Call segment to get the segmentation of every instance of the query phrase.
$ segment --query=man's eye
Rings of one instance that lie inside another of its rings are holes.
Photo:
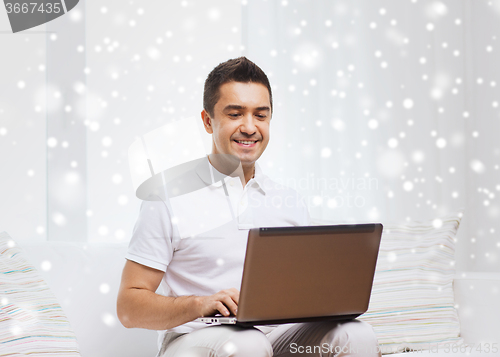
[[[232,113],[228,115],[231,117],[237,117],[241,114],[237,113]]]

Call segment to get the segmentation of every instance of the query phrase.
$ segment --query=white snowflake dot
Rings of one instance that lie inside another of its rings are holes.
[[[432,221],[432,224],[434,228],[441,228],[443,224],[443,221],[441,219],[437,218]]]
[[[125,231],[121,229],[119,229],[115,231],[115,236],[117,240],[121,240],[125,238]]]
[[[98,234],[104,236],[106,236],[107,235],[109,231],[107,227],[103,225],[101,225],[98,229]]]
[[[104,324],[111,327],[115,325],[116,324],[116,320],[114,316],[113,315],[109,313],[106,313],[102,315],[102,320]]]
[[[51,137],[47,139],[47,145],[52,148],[56,147],[58,142],[56,138],[52,137]]]
[[[485,167],[483,163],[480,161],[476,159],[477,160],[472,160],[470,164],[471,169],[475,172],[479,174],[483,173],[485,171]]]
[[[118,174],[114,174],[112,177],[112,182],[115,184],[120,184],[123,180],[123,179],[122,175]]]
[[[320,196],[314,196],[313,198],[313,202],[312,202],[314,206],[320,206],[322,204],[323,200],[324,199]]]
[[[445,139],[443,138],[438,138],[436,141],[436,145],[438,148],[442,148],[446,147],[446,143],[447,144]]]
[[[404,100],[403,103],[404,108],[409,109],[411,109],[413,107],[414,103],[412,99],[408,98]]]
[[[406,181],[403,185],[404,190],[410,192],[408,191],[412,191],[414,187],[413,183],[410,181]]]
[[[105,283],[101,283],[99,287],[99,291],[103,294],[105,294],[109,293],[110,289],[110,288],[109,284]]]
[[[378,126],[378,121],[376,119],[372,119],[368,121],[368,127],[371,129],[376,129]]]
[[[424,161],[425,157],[424,153],[421,151],[416,151],[412,153],[412,158],[416,163],[420,163]]]
[[[51,269],[52,265],[50,261],[46,260],[45,260],[43,261],[42,261],[40,266],[43,271],[49,271]]]
[[[112,145],[112,140],[109,136],[105,136],[107,137],[102,138],[102,145],[106,147],[108,147]]]
[[[333,119],[332,122],[332,126],[335,130],[339,131],[343,131],[345,127],[345,123],[340,119]]]
[[[89,124],[89,129],[92,131],[98,131],[100,127],[100,126],[99,122],[93,122]]]
[[[398,145],[398,140],[394,138],[390,138],[388,141],[388,146],[391,148],[396,148]]]
[[[22,329],[19,325],[14,325],[14,326],[10,328],[10,331],[12,335],[17,336],[21,334],[23,330]]]
[[[328,208],[332,209],[337,207],[337,202],[334,198],[330,198],[329,200],[328,198],[327,204]]]
[[[330,148],[329,148],[326,147],[321,150],[321,157],[326,158],[330,157],[332,152]]]

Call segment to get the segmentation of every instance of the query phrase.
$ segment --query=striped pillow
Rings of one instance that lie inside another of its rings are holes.
[[[23,252],[9,236],[6,232],[0,232],[0,356],[36,356],[41,355],[45,356],[74,357],[80,356],[75,335],[71,328],[69,323],[54,295],[33,266],[23,257]]]
[[[434,349],[445,344],[461,344],[459,320],[454,304],[453,280],[455,272],[454,264],[455,238],[462,213],[453,215],[427,222],[415,222],[402,225],[388,225],[384,227],[370,303],[368,311],[359,318],[370,323],[376,332],[383,353],[401,352],[406,349],[419,350]]]

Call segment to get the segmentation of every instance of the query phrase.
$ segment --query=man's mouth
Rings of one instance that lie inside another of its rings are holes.
[[[245,146],[252,146],[256,144],[257,140],[233,140],[240,145]]]

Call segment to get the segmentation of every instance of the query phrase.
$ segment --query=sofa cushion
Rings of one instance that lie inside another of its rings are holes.
[[[60,305],[45,282],[35,268],[28,262],[19,246],[12,240],[6,232],[0,232],[0,342],[2,356],[16,356],[35,355],[70,357],[80,356],[75,335]]]
[[[461,212],[431,221],[392,225],[385,225],[383,232],[369,309],[360,319],[372,324],[384,353],[390,353],[407,349],[426,350],[449,344],[461,345],[459,320],[454,301],[453,282],[455,271],[454,262],[455,238],[460,221]]]
[[[118,356],[122,357],[155,356],[158,350],[157,343],[158,335],[157,331],[138,328],[127,329],[121,325],[116,314],[116,305],[122,270],[126,261],[125,256],[128,247],[128,243],[96,242],[32,241],[24,241],[19,240],[18,244],[22,247],[28,260],[36,267],[60,303],[76,335],[81,356],[102,357]],[[49,261],[51,269],[42,269]]]

